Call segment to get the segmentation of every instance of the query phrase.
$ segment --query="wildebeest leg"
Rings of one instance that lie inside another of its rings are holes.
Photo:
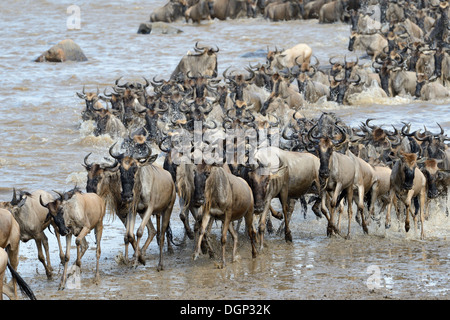
[[[141,250],[144,254],[145,256],[145,253],[153,238],[157,233],[157,232],[150,218],[146,226],[148,234],[148,237]],[[134,250],[137,250],[135,249],[137,248],[133,247]]]
[[[201,221],[201,223],[198,237],[194,252],[193,259],[194,260],[196,260],[198,257],[200,253],[201,247],[201,243],[206,231],[206,229],[208,225],[210,220],[210,216],[209,211],[205,210],[203,213],[202,223]]]
[[[134,228],[135,220],[136,216],[132,213],[127,214],[126,227],[126,231],[124,239],[125,247],[125,254],[124,258],[126,263],[128,263],[129,262],[128,257],[128,246],[131,241],[134,251],[139,250],[136,246],[133,232]]]
[[[407,233],[410,229],[410,213],[413,217],[414,220],[415,218],[411,210],[411,206],[412,196],[414,192],[413,190],[409,190],[405,201],[404,201],[406,209],[405,229],[405,230]]]
[[[238,234],[236,230],[231,225],[228,229],[228,230],[232,236],[233,240],[232,260],[232,262],[235,262],[236,260],[237,245],[238,241]]]
[[[72,235],[70,232],[66,237],[66,250],[64,264],[64,268],[60,284],[59,289],[59,290],[63,290],[65,287],[66,280],[67,276],[67,273],[68,263],[70,259],[70,255],[71,243]]]
[[[142,238],[144,231],[144,229],[149,221],[153,212],[153,209],[150,205],[146,210],[143,216],[142,221],[136,233],[136,247],[135,252],[136,256],[135,259],[134,266],[137,267],[138,261],[143,264],[145,265],[145,260],[140,250],[139,245],[140,239]],[[157,232],[160,231],[157,228]]]
[[[65,258],[65,254],[62,248],[61,238],[55,223],[52,221],[51,225],[52,225],[54,230],[58,245],[59,251],[59,253],[61,264],[64,264]]]
[[[379,182],[377,180],[372,186],[370,193],[370,197],[369,212],[367,219],[367,227],[370,223],[370,221],[374,219],[375,211],[375,205],[377,198]]]
[[[44,233],[38,235],[35,239],[36,246],[38,251],[38,259],[42,264],[44,267],[46,273],[47,279],[51,279],[52,277],[52,272],[53,270],[50,263],[49,255],[48,240]],[[47,260],[45,259],[44,254],[42,248],[42,246],[44,246],[46,255],[47,256]]]
[[[260,251],[263,250],[264,236],[266,225],[266,219],[268,212],[270,209],[270,201],[271,200],[267,201],[263,210],[260,216],[258,229],[259,241],[260,241],[259,248]],[[246,225],[248,229],[248,224],[246,220]]]
[[[368,230],[365,219],[364,212],[364,199],[365,193],[364,186],[360,185],[359,187],[358,185],[358,192],[357,209],[359,213],[361,220],[361,225],[365,234],[368,234]],[[349,205],[350,206],[351,206],[350,202]]]
[[[291,232],[289,228],[289,223],[290,217],[295,206],[295,199],[289,199],[288,191],[287,188],[283,188],[280,193],[279,198],[279,199],[281,203],[284,217],[285,229],[285,241],[288,242],[292,242],[292,237]]]
[[[10,263],[14,270],[18,270],[17,269],[19,262],[19,252],[20,240],[17,236],[17,239],[11,240],[11,244],[7,247],[7,251]],[[11,280],[13,288],[14,298],[14,299],[18,299],[17,290],[17,282],[14,276]]]
[[[76,265],[81,268],[81,260],[83,256],[87,249],[87,245],[82,246],[84,245],[82,244],[87,244],[85,237],[90,231],[88,227],[83,227],[79,234],[78,234],[76,238],[75,243],[77,247],[77,256]]]
[[[394,190],[391,190],[389,194],[389,200],[387,208],[385,225],[385,229],[389,229],[391,225],[390,218],[391,211],[393,202],[394,201],[394,197],[396,197],[395,192]]]
[[[99,261],[101,254],[101,244],[100,246],[102,236],[103,228],[103,224],[101,219],[95,228],[96,244],[97,248],[96,249],[96,268],[95,283],[97,283],[98,285],[100,278],[99,265]]]
[[[163,262],[163,252],[164,244],[165,234],[170,222],[170,218],[173,208],[173,202],[172,202],[160,217],[161,224],[160,239],[160,256],[159,263],[157,268],[158,272],[164,269]],[[170,239],[168,239],[169,243]]]
[[[426,197],[425,190],[422,190],[420,194],[420,211],[421,229],[421,238],[422,240],[425,238],[424,225],[424,220],[425,212],[424,212]]]
[[[353,197],[353,186],[350,186],[347,190],[347,200],[348,218],[348,228],[347,239],[350,239],[351,229],[351,222],[353,213],[352,209]]]
[[[226,264],[226,254],[225,256],[226,250],[226,245],[228,229],[229,229],[231,222],[231,212],[225,212],[224,216],[224,220],[222,226],[221,247],[222,245],[222,257],[221,264],[219,264],[219,268],[224,268]],[[233,227],[231,226],[230,230]]]
[[[329,203],[329,197],[327,192],[325,190],[322,194],[321,201],[321,211],[322,213],[326,218],[328,222],[330,221],[330,217],[329,212],[330,214],[331,210],[328,205]]]
[[[7,260],[8,258],[6,254],[1,254],[3,252],[0,252],[0,297],[0,301],[3,300],[3,284],[6,270],[7,266]]]
[[[214,221],[213,219],[210,219],[206,230],[205,235],[201,243],[201,247],[203,255],[204,254],[209,253],[210,258],[214,258],[214,249],[213,249],[208,237],[209,233],[210,234]]]
[[[337,231],[336,227],[334,224],[335,212],[338,205],[338,195],[339,197],[341,191],[342,185],[339,181],[336,185],[331,201],[330,208],[331,206],[330,214],[330,218],[328,222],[327,231],[327,236],[330,236]],[[348,203],[350,203],[350,200],[348,200]]]
[[[249,238],[250,238],[252,249],[252,258],[256,258],[257,253],[256,248],[256,242],[257,238],[256,237],[256,233],[253,222],[254,217],[253,212],[253,210],[249,210],[246,214],[244,218],[245,218],[246,230],[247,228]]]
[[[180,197],[179,203],[181,210],[179,217],[183,223],[185,230],[185,236],[187,235],[190,240],[194,239],[194,235],[190,227],[189,222],[189,216],[190,208],[185,208],[184,200],[181,198]],[[184,207],[184,211],[183,209]]]

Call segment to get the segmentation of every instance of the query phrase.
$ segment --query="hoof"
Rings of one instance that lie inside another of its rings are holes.
[[[285,236],[285,241],[288,242],[292,242],[292,236],[290,231],[286,233]]]

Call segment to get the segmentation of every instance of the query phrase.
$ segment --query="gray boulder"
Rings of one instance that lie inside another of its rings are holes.
[[[75,61],[79,62],[88,60],[87,58],[81,49],[73,40],[69,39],[65,39],[60,42],[48,50],[38,57],[35,61],[38,62],[56,62]]]

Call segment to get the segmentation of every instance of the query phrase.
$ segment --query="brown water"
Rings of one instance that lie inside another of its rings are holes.
[[[347,54],[349,26],[343,24],[321,25],[316,20],[273,23],[260,18],[230,21],[212,21],[194,25],[183,22],[173,23],[184,33],[140,35],[136,34],[139,24],[148,20],[150,12],[167,1],[128,1],[103,2],[78,1],[81,17],[81,30],[67,30],[67,9],[72,1],[13,1],[0,3],[0,25],[2,32],[0,63],[0,146],[0,195],[3,200],[10,200],[12,187],[32,191],[37,189],[65,191],[77,184],[84,187],[87,176],[81,164],[87,152],[93,152],[92,160],[103,159],[113,141],[109,136],[93,137],[91,124],[81,124],[80,114],[85,103],[74,94],[85,86],[87,90],[108,89],[121,75],[124,81],[141,81],[143,76],[147,78],[167,79],[179,60],[196,43],[219,46],[219,75],[229,66],[241,70],[250,63],[264,62],[263,58],[243,58],[242,54],[274,47],[287,48],[301,42],[309,44],[320,62],[326,65],[330,56]],[[401,225],[394,225],[388,232],[372,223],[369,236],[363,236],[361,228],[354,222],[352,240],[325,237],[326,222],[322,219],[317,221],[309,211],[305,220],[296,209],[292,224],[293,244],[286,244],[281,236],[267,236],[267,246],[256,259],[251,259],[249,245],[243,236],[240,242],[239,252],[241,259],[222,270],[215,269],[214,262],[205,256],[194,262],[191,258],[193,243],[188,241],[186,248],[175,248],[174,256],[165,255],[166,270],[158,273],[156,269],[158,251],[154,242],[149,248],[147,265],[132,269],[117,262],[115,258],[123,252],[123,227],[119,221],[107,221],[102,242],[101,272],[102,280],[100,287],[92,284],[95,265],[94,235],[87,236],[92,248],[84,256],[81,288],[57,291],[61,272],[54,235],[49,234],[55,279],[47,282],[42,265],[38,261],[34,242],[22,244],[19,271],[32,287],[38,299],[322,299],[449,299],[450,283],[448,276],[450,253],[449,246],[450,224],[442,205],[432,204],[431,218],[425,222],[427,239],[421,242],[416,232],[405,233]],[[313,116],[322,111],[333,111],[353,126],[370,117],[376,124],[401,125],[401,121],[412,122],[412,130],[425,126],[432,131],[438,131],[437,121],[447,132],[450,128],[450,101],[420,102],[409,97],[381,99],[368,92],[362,94],[355,105],[343,106],[328,102],[305,107],[305,114]],[[64,38],[72,38],[82,49],[90,61],[80,63],[34,63],[33,59]],[[177,205],[171,220],[175,238],[180,240],[183,235]]]

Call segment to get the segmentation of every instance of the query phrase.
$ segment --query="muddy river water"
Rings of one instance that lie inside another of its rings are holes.
[[[100,2],[85,1],[25,0],[0,3],[0,25],[2,32],[0,63],[0,198],[10,201],[13,187],[29,191],[40,189],[64,191],[76,185],[85,186],[86,174],[81,164],[85,155],[92,151],[94,160],[103,158],[114,141],[108,136],[95,137],[88,125],[80,126],[83,102],[74,94],[85,86],[89,90],[109,88],[120,75],[127,81],[141,81],[143,76],[148,78],[167,79],[179,60],[196,43],[219,46],[219,75],[229,66],[242,68],[251,63],[264,62],[262,57],[246,58],[244,54],[275,47],[288,48],[300,42],[308,43],[321,63],[327,64],[330,56],[347,54],[349,26],[344,24],[323,25],[314,20],[273,23],[260,18],[231,21],[205,21],[198,25],[182,21],[172,24],[183,33],[140,35],[136,33],[139,24],[148,20],[151,11],[166,2],[162,0],[150,1],[133,0]],[[372,220],[368,235],[363,235],[362,229],[356,222],[352,223],[352,238],[326,237],[326,219],[317,220],[309,210],[304,218],[299,207],[295,210],[291,224],[293,243],[288,243],[278,234],[267,235],[265,248],[253,260],[249,243],[241,227],[237,262],[230,263],[230,246],[227,251],[228,263],[225,269],[216,269],[217,257],[212,259],[205,255],[192,262],[193,242],[188,239],[184,247],[175,246],[173,255],[164,253],[165,270],[158,272],[156,268],[159,254],[155,240],[147,250],[147,264],[134,269],[122,263],[124,227],[118,219],[105,218],[100,265],[101,281],[99,285],[93,283],[95,268],[95,238],[93,233],[87,236],[90,247],[83,258],[81,278],[72,278],[66,291],[58,291],[61,270],[55,236],[48,231],[54,275],[53,280],[47,280],[42,265],[38,262],[35,242],[21,243],[19,271],[32,288],[38,299],[134,299],[208,299],[213,300],[236,299],[450,299],[450,219],[446,213],[445,201],[431,202],[429,218],[425,222],[426,237],[423,241],[415,230],[405,233],[402,224],[394,219],[390,230]],[[407,97],[386,99],[374,96],[369,93],[361,96],[356,104],[343,106],[328,102],[305,107],[304,114],[314,116],[323,111],[333,111],[353,126],[370,117],[378,124],[401,125],[402,121],[412,122],[412,130],[424,127],[436,131],[438,121],[446,131],[450,130],[450,101],[420,101]],[[81,63],[34,63],[34,59],[50,47],[65,38],[71,38],[81,47],[89,60]],[[79,30],[68,30],[68,7],[74,4],[80,8],[81,26]],[[183,240],[183,231],[177,203],[171,221],[175,242]],[[212,242],[219,253],[219,225],[212,229]],[[344,216],[341,227],[346,232],[347,223]],[[74,250],[70,264],[74,262],[76,254]],[[274,220],[274,229],[278,228],[279,222]]]

